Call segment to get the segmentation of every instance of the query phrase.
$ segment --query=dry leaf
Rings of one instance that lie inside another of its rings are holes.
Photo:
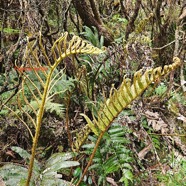
[[[147,116],[147,121],[149,126],[153,126],[151,127],[156,131],[161,131],[162,134],[166,134],[169,130],[168,128],[168,124],[165,123],[160,116],[159,113],[155,112],[152,112],[147,110],[145,113],[146,118]]]
[[[13,151],[9,150],[7,150],[5,154],[9,156],[10,156],[15,159],[16,158]]]
[[[111,184],[111,186],[118,186],[116,182],[115,182],[113,178],[109,177],[106,177],[107,182]]]
[[[186,123],[186,117],[180,114],[177,118],[179,120],[184,121],[182,122]]]
[[[140,160],[144,159],[145,155],[152,149],[152,143],[150,144],[141,150],[138,154],[138,156]]]

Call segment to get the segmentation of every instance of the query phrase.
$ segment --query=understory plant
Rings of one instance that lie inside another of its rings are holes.
[[[84,28],[84,32],[80,33],[84,36],[85,36],[85,38],[89,41],[95,46],[99,48],[102,48],[104,43],[104,38],[102,35],[99,40],[99,34],[97,29],[93,26],[91,27],[93,28],[90,28],[86,26],[82,27]]]
[[[131,84],[131,79],[124,78],[122,83],[118,89],[113,88],[111,89],[109,98],[107,99],[101,104],[99,109],[96,114],[97,115],[93,114],[93,118],[92,122],[91,120],[87,115],[83,114],[82,114],[86,120],[87,124],[84,136],[80,135],[80,136],[73,145],[78,149],[79,149],[85,140],[91,130],[97,137],[94,148],[90,157],[90,159],[83,173],[81,178],[77,184],[77,186],[79,186],[90,166],[91,165],[98,148],[104,135],[108,130],[113,122],[118,116],[124,108],[125,108],[134,100],[140,95],[147,89],[149,85],[155,82],[158,82],[163,75],[166,75],[173,70],[177,68],[180,64],[180,60],[178,57],[174,57],[173,61],[175,62],[171,65],[166,65],[163,69],[160,67],[153,69],[148,69],[143,73],[142,74],[142,70],[138,71],[134,74],[133,81]]]
[[[32,127],[27,122],[25,122],[21,115],[6,105],[3,106],[5,107],[15,114],[28,130],[33,141],[31,155],[29,163],[28,171],[28,175],[25,186],[29,186],[32,178],[34,166],[34,161],[39,138],[44,113],[46,109],[51,109],[49,104],[54,97],[58,94],[65,92],[65,90],[61,90],[58,92],[52,90],[61,79],[61,71],[56,74],[54,73],[58,66],[63,60],[63,59],[72,55],[79,54],[98,54],[104,51],[95,47],[86,41],[81,39],[77,36],[73,36],[69,42],[68,37],[68,33],[66,32],[58,39],[54,43],[51,49],[51,56],[48,55],[45,48],[42,43],[42,39],[41,35],[34,41],[28,42],[26,52],[23,60],[27,67],[16,67],[21,75],[23,80],[22,81],[21,89],[19,90],[17,98],[18,107],[22,113],[22,114],[26,116],[31,123]],[[34,74],[37,81],[35,81],[30,77],[29,72],[25,69],[31,69]],[[41,54],[43,57],[45,67],[41,66],[43,65],[40,59]],[[27,94],[32,97],[32,101],[28,98]],[[41,69],[39,73],[37,69]],[[34,127],[34,131],[30,129]],[[40,45],[37,48],[37,43]],[[43,68],[48,69],[43,71]]]
[[[80,165],[77,161],[71,161],[71,159],[76,155],[73,153],[68,152],[66,153],[55,153],[47,160],[43,163],[39,162],[35,159],[34,160],[34,165],[33,169],[32,178],[30,182],[30,186],[40,185],[41,186],[52,186],[50,185],[67,186],[72,185],[71,183],[67,181],[62,179],[62,173],[65,171],[71,172],[69,168]],[[25,185],[28,172],[27,165],[29,164],[30,154],[22,148],[13,146],[11,149],[12,150],[18,154],[25,161],[25,165],[21,164],[19,165],[15,163],[11,163],[7,164],[0,168],[0,174],[6,184],[6,186],[10,186],[15,185],[23,186]]]
[[[135,73],[133,79],[124,78],[118,89],[111,87],[109,98],[106,98],[92,114],[93,120],[87,114],[82,114],[87,122],[87,125],[82,129],[73,145],[73,150],[78,151],[85,142],[91,131],[96,135],[91,138],[93,146],[89,145],[83,147],[92,152],[90,153],[88,163],[76,185],[79,186],[84,178],[89,168],[93,170],[97,168],[100,173],[103,172],[98,179],[99,184],[104,183],[107,175],[119,170],[121,171],[121,176],[119,181],[124,183],[127,185],[129,181],[132,181],[132,174],[131,167],[129,163],[131,161],[129,151],[123,147],[128,143],[122,137],[125,133],[122,127],[117,125],[111,126],[120,113],[149,87],[153,82],[159,82],[161,77],[176,69],[180,64],[180,60],[177,56],[173,58],[174,63],[163,68],[160,67],[148,69],[144,72],[140,70]],[[64,33],[59,39],[55,41],[51,49],[51,55],[49,56],[44,46],[43,47],[41,35],[36,41],[28,42],[24,60],[25,64],[31,68],[35,75],[38,81],[34,81],[29,75],[27,71],[19,71],[22,78],[21,88],[18,93],[17,99],[18,107],[25,117],[29,120],[29,124],[23,119],[21,115],[6,105],[3,105],[16,115],[28,130],[33,141],[31,156],[29,161],[28,176],[24,182],[26,186],[29,186],[32,181],[34,169],[36,167],[35,158],[41,128],[44,114],[46,110],[51,110],[49,103],[51,103],[56,95],[65,93],[66,89],[61,89],[57,92],[53,90],[60,80],[63,72],[54,73],[60,63],[68,56],[80,54],[99,54],[104,51],[93,46],[88,42],[83,40],[77,36],[73,36],[71,40],[68,40],[68,33]],[[40,72],[39,74],[35,67],[43,68],[40,59],[41,55],[47,69]],[[104,161],[101,160],[106,156],[106,149],[108,153]],[[103,141],[106,145],[105,147],[101,146]],[[67,127],[67,133],[69,133],[68,126]],[[107,149],[108,145],[112,148]],[[40,46],[36,47],[38,42]],[[92,161],[94,163],[91,168]],[[47,166],[47,170],[51,169]],[[50,164],[51,168],[54,165]]]
[[[129,129],[125,126],[123,126],[117,121],[115,121],[112,125],[110,129],[105,133],[95,154],[92,164],[89,169],[92,173],[95,172],[95,177],[99,177],[95,180],[98,180],[98,185],[109,185],[107,182],[107,177],[112,176],[110,177],[114,177],[115,173],[116,173],[120,172],[118,182],[124,183],[126,186],[133,181],[133,176],[131,163],[133,160],[132,154],[127,145],[130,143],[128,139],[127,141],[126,134],[130,133]],[[89,136],[88,138],[90,142],[89,144],[86,144],[82,146],[87,154],[90,155],[95,145],[97,140],[96,136]],[[116,179],[118,179],[117,176]]]
[[[167,171],[167,173],[162,175],[161,173],[157,174],[157,177],[160,182],[165,185],[172,186],[185,186],[186,184],[186,176],[185,178],[186,170],[186,162],[185,158],[180,158],[172,157],[174,158],[169,158],[174,160],[172,161],[171,165],[171,169]]]

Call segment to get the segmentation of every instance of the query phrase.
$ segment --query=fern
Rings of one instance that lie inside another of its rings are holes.
[[[89,126],[96,135],[98,135],[102,132],[105,132],[113,121],[124,108],[140,95],[141,95],[146,88],[152,83],[156,81],[161,78],[161,76],[165,75],[179,66],[180,62],[179,58],[175,58],[174,61],[176,62],[171,65],[167,66],[166,65],[162,71],[162,67],[160,67],[153,69],[145,70],[147,71],[143,74],[142,75],[142,71],[139,71],[134,74],[133,83],[132,85],[130,79],[124,79],[119,89],[113,91],[113,95],[111,92],[111,95],[107,101],[103,104],[98,112],[98,116],[97,120],[94,116],[93,123],[86,115],[82,114],[85,118],[86,119]]]
[[[68,34],[66,31],[60,38],[54,42],[54,44],[51,49],[51,53],[50,58],[42,43],[42,39],[40,34],[38,41],[34,41],[28,42],[27,49],[25,53],[25,57],[23,60],[27,66],[27,68],[31,69],[35,79],[31,78],[28,71],[19,71],[23,79],[21,88],[19,92],[17,101],[19,108],[28,118],[35,128],[35,133],[33,133],[25,121],[14,111],[5,105],[4,106],[13,112],[23,123],[28,129],[33,140],[32,151],[28,172],[28,178],[26,182],[26,186],[30,186],[29,185],[32,175],[34,164],[34,160],[42,123],[42,121],[45,110],[55,110],[49,104],[53,97],[57,94],[53,90],[54,86],[61,80],[61,72],[59,72],[55,75],[56,68],[63,59],[71,55],[76,54],[98,54],[103,52],[103,51],[93,46],[88,42],[82,39],[77,36],[73,36],[70,41],[67,40]],[[48,69],[46,72],[45,70],[38,72],[35,67],[42,69],[42,65],[40,61],[40,56],[43,56],[43,60]],[[55,109],[60,112],[61,106],[55,104]],[[32,102],[28,99],[32,96]],[[26,104],[27,109],[23,108]],[[58,93],[63,93],[63,91],[59,91]],[[19,66],[15,68],[20,69]],[[29,92],[29,97],[27,96],[28,92]],[[39,43],[39,46],[36,44]]]
[[[55,114],[60,117],[64,117],[64,113],[65,109],[63,105],[59,103],[54,103],[52,99],[49,99],[46,104],[45,107],[45,111],[52,114],[52,113]],[[33,109],[37,112],[39,108],[40,103],[41,105],[41,100],[36,101],[34,100],[29,103],[30,107],[29,108],[26,104],[22,109],[24,113],[25,112],[31,114],[33,113]],[[20,112],[19,109],[18,111]]]
[[[173,168],[168,171],[167,172],[166,174],[162,174],[160,171],[157,175],[158,180],[162,183],[159,183],[163,185],[176,186],[185,186],[186,184],[186,176],[185,178],[186,172],[186,162],[185,158],[175,157],[174,156],[175,160],[174,158],[175,163],[174,165],[172,164]]]
[[[85,36],[85,38],[89,41],[95,46],[99,48],[102,48],[104,43],[104,39],[102,35],[99,40],[99,35],[97,30],[96,27],[92,26],[92,29],[86,26],[84,26],[85,31],[81,33],[81,34]]]
[[[46,112],[54,114],[62,118],[63,118],[65,109],[63,104],[57,103],[55,101],[55,97],[58,96],[61,98],[63,98],[67,91],[69,91],[74,85],[73,80],[67,80],[66,76],[64,73],[64,69],[63,69],[59,71],[56,69],[54,72],[53,77],[52,79],[53,83],[50,89],[48,99],[45,106],[45,110]],[[34,72],[28,72],[28,76],[36,86],[33,86],[33,84],[28,82],[26,87],[24,87],[24,95],[19,94],[18,100],[19,99],[21,98],[20,103],[22,104],[22,109],[18,109],[16,112],[17,114],[21,114],[22,113],[21,110],[26,113],[33,114],[34,114],[34,111],[37,112],[41,104],[41,100],[38,99],[36,102],[36,99],[32,100],[33,98],[32,99],[33,96],[31,92],[35,92],[38,90],[37,89],[41,90],[42,89],[41,84],[42,83],[38,82],[38,77],[34,75]],[[44,74],[40,72],[40,74],[39,75],[43,82],[45,79]],[[28,100],[31,99],[31,101],[25,102],[24,101],[24,96],[26,96]],[[23,106],[23,103],[24,104],[26,105]]]
[[[133,80],[133,84],[131,84],[131,80],[129,79],[124,78],[124,79],[118,90],[115,90],[111,89],[110,97],[107,99],[105,103],[102,103],[96,115],[96,117],[94,113],[93,114],[94,117],[92,122],[85,114],[82,114],[86,120],[88,124],[87,124],[91,130],[93,132],[98,136],[103,135],[108,129],[114,120],[124,108],[125,108],[135,99],[144,92],[145,89],[152,83],[159,80],[162,76],[167,74],[171,71],[178,67],[180,65],[180,61],[179,58],[175,57],[174,59],[174,63],[172,65],[166,66],[163,69],[160,67],[153,69],[148,69],[143,75],[141,70],[135,73],[134,76]],[[82,136],[80,137],[77,136],[77,143],[75,140],[77,151],[78,151],[82,144],[82,142],[81,143]],[[84,134],[84,142],[86,137],[87,138],[89,133],[86,132],[86,134]],[[81,144],[80,146],[77,146],[77,144]]]
[[[114,123],[107,133],[105,133],[97,150],[95,156],[93,160],[93,164],[90,166],[89,170],[95,170],[99,176],[98,181],[98,185],[104,185],[106,182],[106,177],[110,174],[117,173],[115,172],[121,171],[122,175],[120,181],[125,183],[133,180],[132,168],[130,164],[131,163],[133,159],[132,157],[129,149],[127,149],[127,144],[130,142],[126,139],[125,135],[130,132],[125,128],[127,127],[122,126],[118,123]],[[91,139],[91,144],[84,145],[81,147],[85,148],[87,153],[90,154],[92,151],[95,145],[97,138],[95,137],[89,136],[90,141]]]
[[[76,132],[76,139],[75,139],[73,144],[72,145],[72,149],[74,152],[79,151],[80,147],[83,145],[87,138],[87,137],[91,131],[91,130],[88,126],[87,124],[86,126],[81,129],[80,128],[80,132],[79,130],[77,134]]]
[[[35,160],[35,165],[33,171],[34,173],[31,181],[31,185],[42,185],[49,186],[53,185],[64,186],[72,186],[72,184],[60,178],[63,176],[58,172],[62,169],[66,169],[69,168],[80,165],[77,161],[71,161],[70,159],[74,157],[74,153],[55,153],[47,160],[46,161],[44,165]],[[11,163],[4,166],[0,168],[0,174],[7,186],[17,185],[22,186],[24,186],[26,182],[27,173],[28,169],[22,165],[19,165]],[[12,147],[11,149],[20,155],[26,163],[29,163],[30,154],[28,152],[23,149],[19,147]]]
[[[93,158],[100,143],[102,138],[103,138],[105,132],[107,131],[114,120],[120,113],[123,109],[127,107],[127,106],[147,89],[150,84],[159,80],[163,75],[167,75],[167,74],[175,69],[179,66],[180,66],[180,60],[177,56],[173,58],[174,63],[171,65],[166,65],[163,69],[160,67],[153,69],[149,69],[144,72],[144,74],[142,74],[142,70],[138,71],[134,74],[133,82],[132,84],[130,79],[128,79],[124,78],[124,79],[118,90],[111,90],[110,97],[105,101],[107,102],[103,103],[98,111],[97,118],[94,115],[93,121],[87,116],[84,114],[82,114],[86,120],[90,128],[98,137],[98,138],[91,156],[86,168],[85,169],[83,174],[77,185],[78,186],[81,182],[88,169],[92,162]]]

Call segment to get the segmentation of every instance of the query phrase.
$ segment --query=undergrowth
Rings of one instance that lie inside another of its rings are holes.
[[[107,177],[111,176],[112,178],[116,172],[120,172],[120,174],[116,178],[117,182],[120,182],[126,185],[126,186],[129,185],[129,181],[131,184],[133,180],[132,165],[133,157],[131,152],[128,146],[126,146],[130,144],[130,141],[126,139],[126,134],[129,134],[130,132],[127,128],[116,121],[115,121],[107,133],[105,133],[96,152],[94,159],[93,157],[93,162],[89,169],[90,173],[91,171],[93,175],[92,177],[97,177],[98,175],[98,185],[109,185],[107,181]],[[89,144],[83,145],[82,147],[85,151],[85,153],[89,155],[91,154],[94,147],[97,139],[96,136],[89,136]]]

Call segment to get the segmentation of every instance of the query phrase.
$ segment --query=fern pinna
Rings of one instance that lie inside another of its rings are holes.
[[[124,79],[118,90],[114,90],[112,94],[110,96],[106,101],[107,102],[103,103],[98,111],[97,117],[93,117],[93,121],[87,116],[84,114],[82,114],[86,120],[89,127],[98,137],[97,141],[88,163],[81,178],[77,184],[77,186],[80,184],[83,178],[92,162],[94,156],[101,140],[105,132],[107,131],[114,120],[124,108],[128,107],[127,106],[147,89],[150,84],[159,80],[162,76],[166,75],[177,68],[180,64],[180,60],[178,57],[174,57],[173,60],[174,64],[164,66],[164,68],[160,67],[158,67],[154,69],[147,69],[143,74],[142,71],[143,70],[137,71],[134,75],[132,84],[130,79],[124,78]],[[82,144],[80,138],[78,143],[77,141],[74,146],[78,147],[78,144]]]

